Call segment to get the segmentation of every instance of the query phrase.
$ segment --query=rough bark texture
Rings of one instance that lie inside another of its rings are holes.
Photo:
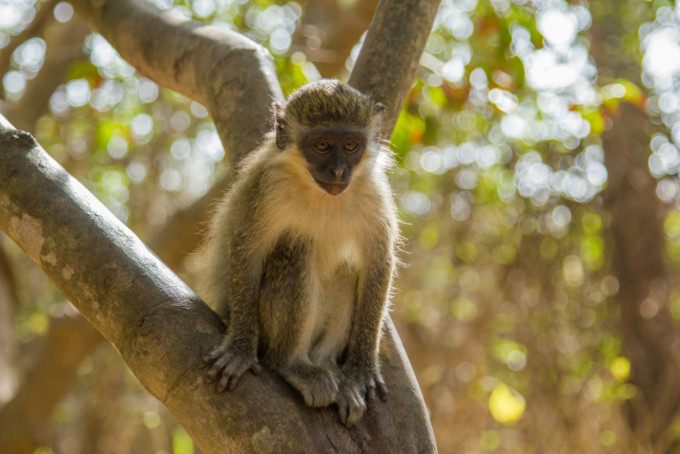
[[[114,346],[145,387],[166,405],[205,452],[386,452],[432,452],[436,450],[423,401],[402,347],[392,325],[388,326],[381,354],[384,375],[392,397],[385,403],[379,402],[373,405],[362,422],[350,431],[338,423],[335,409],[311,410],[305,407],[297,393],[272,372],[266,371],[259,377],[246,375],[235,392],[216,394],[213,387],[203,384],[202,372],[196,368],[202,355],[217,342],[224,327],[215,314],[150,252],[137,238],[41,149],[27,133],[6,129],[0,132],[0,225],[86,317]]]
[[[381,0],[372,21],[349,81],[351,85],[387,106],[383,131],[384,137],[390,137],[404,101],[410,89],[437,12],[441,0]]]
[[[205,105],[212,116],[223,144],[233,162],[237,161],[254,148],[263,135],[270,127],[271,116],[270,109],[272,100],[284,100],[276,75],[273,59],[265,49],[238,33],[189,20],[169,12],[162,12],[148,3],[128,0],[71,0],[75,10],[94,30],[103,35],[120,54],[143,75],[161,85],[179,92]]]
[[[335,408],[311,410],[304,406],[299,395],[275,374],[265,370],[260,377],[245,376],[235,392],[219,394],[203,383],[201,371],[196,369],[200,357],[217,342],[224,327],[216,315],[109,212],[38,147],[31,137],[6,125],[0,129],[0,228],[10,235],[87,318],[113,344],[145,387],[165,404],[205,452],[432,452],[437,451],[423,399],[393,325],[388,323],[381,351],[382,369],[391,394],[386,403],[375,403],[358,426],[349,431],[338,423]],[[126,1],[89,3],[80,1],[74,3],[78,12],[113,44],[121,54],[146,76],[208,105],[226,148],[237,159],[251,149],[268,127],[270,101],[282,98],[269,56],[263,50],[240,35],[177,18],[148,6]],[[430,17],[426,28],[415,31],[411,39],[424,45],[437,9],[431,0],[412,11],[406,23],[423,15]],[[381,56],[388,59],[414,59],[414,54],[397,48]],[[383,68],[382,64],[365,60],[364,76],[369,79]],[[397,112],[407,92],[392,92],[397,99],[385,103]],[[396,2],[381,2],[382,9],[399,9]],[[364,90],[375,97],[387,92]],[[390,131],[397,116],[388,121]],[[408,92],[410,81],[400,88]],[[392,25],[402,32],[408,27]]]

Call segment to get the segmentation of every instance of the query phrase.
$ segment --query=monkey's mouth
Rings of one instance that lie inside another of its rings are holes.
[[[320,187],[329,194],[334,196],[338,195],[344,191],[348,187],[349,183],[343,182],[329,183],[325,182],[315,179],[315,181],[319,187]]]

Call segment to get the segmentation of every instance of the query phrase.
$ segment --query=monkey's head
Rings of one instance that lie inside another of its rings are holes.
[[[379,139],[380,123],[384,106],[373,101],[365,95],[349,86],[336,80],[321,80],[304,86],[292,94],[285,106],[275,105],[276,144],[279,149],[283,150],[293,146],[300,152],[306,161],[309,172],[318,186],[331,195],[338,195],[349,186],[355,169]]]

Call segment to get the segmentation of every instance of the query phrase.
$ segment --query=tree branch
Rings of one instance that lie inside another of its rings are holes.
[[[236,162],[253,149],[271,126],[270,108],[273,100],[284,101],[271,55],[262,47],[245,37],[229,30],[189,20],[171,12],[163,12],[147,2],[127,0],[105,0],[94,2],[87,0],[70,0],[76,11],[96,31],[104,36],[118,52],[144,76],[165,87],[172,89],[206,105],[215,123],[222,142],[232,161]]]
[[[441,0],[381,0],[369,29],[348,83],[388,107],[383,128],[383,136],[389,138],[414,79],[419,62],[432,27]]]
[[[114,346],[147,390],[164,403],[205,452],[259,452],[267,447],[276,447],[276,451],[325,452],[332,448],[344,452],[398,452],[409,446],[420,452],[432,452],[436,450],[423,402],[402,348],[389,323],[381,354],[384,375],[392,394],[387,403],[376,402],[360,424],[349,432],[338,423],[335,408],[311,410],[304,406],[299,395],[275,374],[266,370],[257,378],[246,375],[236,392],[217,394],[212,387],[204,384],[201,371],[196,368],[202,355],[219,340],[224,326],[214,313],[81,185],[71,177],[37,145],[29,134],[15,130],[3,118],[0,130],[0,226],[29,256],[82,313]]]

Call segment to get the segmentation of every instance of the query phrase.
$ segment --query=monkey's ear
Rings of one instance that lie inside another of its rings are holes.
[[[273,105],[274,116],[274,120],[276,139],[276,144],[278,148],[282,150],[285,148],[288,141],[288,130],[285,118],[284,111],[284,107],[280,103],[276,102]]]

